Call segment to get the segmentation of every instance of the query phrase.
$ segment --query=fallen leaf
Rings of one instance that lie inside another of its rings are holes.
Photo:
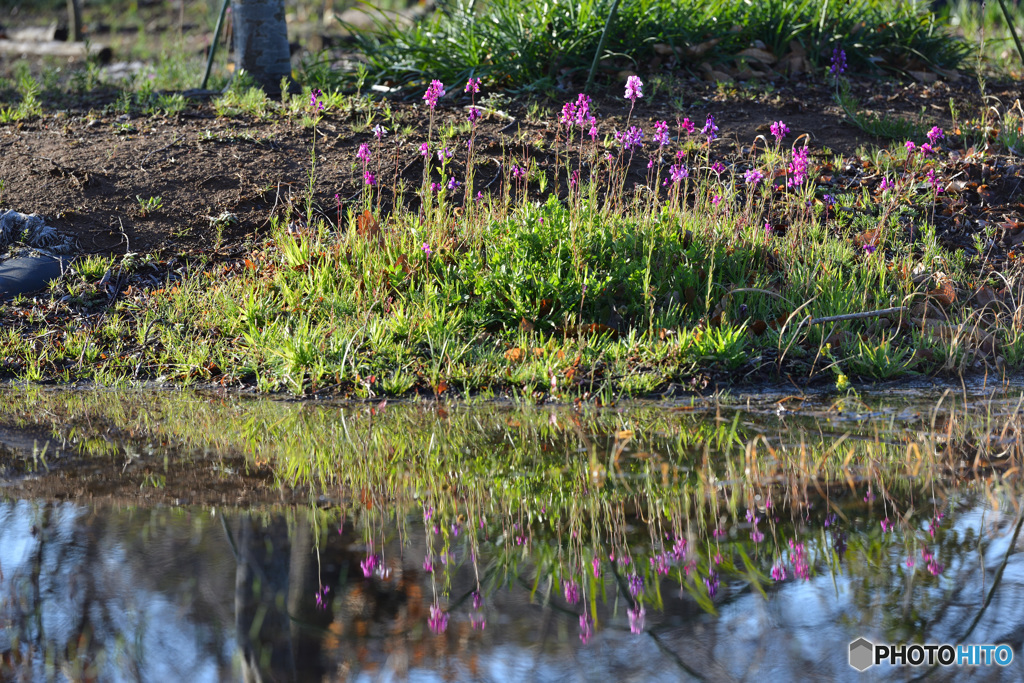
[[[523,359],[524,355],[523,351],[519,348],[513,348],[504,352],[504,356],[506,360],[513,363],[517,363]]]
[[[934,299],[944,307],[949,307],[956,301],[956,292],[951,281],[947,280],[941,283],[937,288],[928,292],[927,296]]]

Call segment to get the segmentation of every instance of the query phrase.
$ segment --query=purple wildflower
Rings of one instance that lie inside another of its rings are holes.
[[[364,183],[369,186],[373,186],[376,185],[376,178],[374,174],[368,171],[364,172]]]
[[[755,525],[750,534],[750,538],[755,544],[764,541],[764,534]]]
[[[876,245],[872,244],[864,244],[863,247],[864,251],[869,255],[873,254],[876,250]],[[884,525],[883,528],[884,531]]]
[[[788,186],[793,187],[798,187],[802,185],[807,176],[809,148],[805,146],[804,147],[793,150],[793,158],[788,167],[789,178],[787,182]]]
[[[719,131],[719,127],[717,126],[713,115],[709,114],[707,117],[706,122],[701,132],[707,137],[708,142],[709,142],[717,138],[717,134]]]
[[[420,154],[425,157],[429,156],[429,143],[425,142],[420,145]]]
[[[427,258],[431,257],[432,251],[428,243],[424,242],[421,247],[422,250]],[[443,557],[442,555],[442,559],[444,559]]]
[[[461,186],[461,182],[458,181],[453,177],[448,180],[447,187],[449,191],[455,191]],[[452,527],[457,537],[458,531],[457,527]]]
[[[763,173],[758,169],[750,169],[744,173],[745,182],[752,187],[756,187],[765,177]]]
[[[469,108],[467,119],[472,124],[482,116],[480,109],[474,106]]]
[[[943,190],[941,186],[939,178],[936,175],[934,169],[930,169],[926,177],[926,180],[933,189],[936,194],[942,192]]]
[[[517,179],[526,178],[526,169],[514,164],[511,169],[511,174],[513,178]]]
[[[927,156],[935,152],[933,146],[929,143],[923,143],[919,148],[923,155]]]
[[[486,620],[485,616],[481,613],[474,613],[470,615],[470,620],[471,626],[475,631],[475,629],[484,630],[486,627]]]
[[[628,131],[623,132],[615,131],[614,135],[616,140],[621,143],[624,150],[630,150],[636,147],[641,147],[644,135],[643,130],[635,126],[631,126]]]
[[[916,148],[916,146],[914,142],[909,140],[904,143],[904,145],[908,153],[912,153]]]
[[[374,126],[372,130],[376,139],[379,141],[388,134],[385,128],[379,124]]]
[[[438,150],[437,155],[439,161],[443,162],[449,160],[454,156],[454,152],[450,149],[446,147],[442,149]]]
[[[936,144],[938,140],[944,139],[944,130],[936,126],[933,126],[929,132],[926,135],[929,141],[932,145]]]
[[[773,566],[770,573],[773,580],[777,582],[785,581],[787,575],[784,567],[781,562],[774,565]]]
[[[671,178],[674,183],[678,183],[689,176],[689,172],[686,166],[682,164],[670,166],[670,172]]]
[[[430,190],[432,194],[436,194],[440,191],[441,187],[440,183],[432,182],[430,186]],[[434,530],[435,528],[435,534],[439,533],[437,526],[435,525]]]
[[[638,606],[634,609],[631,608],[627,609],[627,614],[629,621],[631,633],[636,634],[641,634],[644,629],[645,616],[646,612],[644,607]]]
[[[895,187],[895,183],[888,178],[884,176],[879,186],[879,188],[883,193]]]
[[[377,566],[379,560],[376,555],[370,555],[363,560],[360,564],[364,577],[364,578],[368,578],[372,576],[374,570]]]
[[[653,141],[661,147],[667,146],[670,142],[667,122],[663,121],[659,121],[654,124],[655,130]]]
[[[480,82],[481,82],[479,78],[470,77],[467,81],[464,91],[466,93],[478,93],[480,90]]]
[[[723,163],[719,161],[716,161],[710,166],[710,170],[716,174],[719,178],[724,171],[725,171],[725,167]]]
[[[770,130],[771,133],[776,139],[778,143],[789,134],[790,130],[788,126],[781,120],[771,123]]]
[[[563,580],[563,591],[566,602],[570,604],[576,604],[580,598],[580,592],[578,584],[574,581],[570,580],[568,581]]]
[[[363,143],[359,146],[357,154],[357,158],[363,162],[364,164],[369,162],[371,157],[371,152],[368,144]]]
[[[438,99],[444,96],[446,92],[441,81],[437,80],[433,80],[422,98],[428,103],[429,107],[433,110],[436,106]]]
[[[320,89],[312,89],[310,97],[310,107],[316,111],[321,111],[324,109],[324,105],[321,100],[322,92]]]
[[[847,68],[847,62],[845,50],[837,46],[833,51],[830,70],[831,75],[838,76],[844,73]]]
[[[695,124],[687,117],[682,120],[679,124],[680,128],[688,135],[694,134],[695,130]]]
[[[643,84],[638,76],[628,76],[625,88],[625,97],[635,104],[635,100],[643,97],[642,88]]]
[[[650,558],[651,567],[659,574],[663,575],[667,575],[670,569],[670,565],[669,556],[663,552]]]

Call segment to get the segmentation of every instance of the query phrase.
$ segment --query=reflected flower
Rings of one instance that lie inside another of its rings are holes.
[[[328,604],[326,596],[329,591],[329,586],[324,586],[315,593],[315,599],[317,608],[322,610],[326,609]]]
[[[593,625],[588,615],[585,613],[580,615],[579,619],[580,633],[580,639],[585,646],[593,635]]]
[[[428,626],[433,633],[437,634],[441,634],[446,631],[449,617],[448,613],[441,609],[440,605],[436,603],[430,607],[430,616],[428,620]]]
[[[804,543],[796,543],[790,538],[789,545],[791,551],[790,556],[790,561],[793,566],[795,574],[803,580],[810,580],[810,566],[807,560],[805,547]]]
[[[432,573],[434,569],[432,560],[432,556],[428,554],[425,558],[423,562],[423,567],[424,571],[428,573]]]
[[[771,573],[771,578],[777,582],[785,581],[787,575],[783,564],[780,562],[772,566]]]
[[[599,578],[600,570],[600,562],[599,558],[595,555],[592,559],[591,564],[592,564],[593,574],[595,578]]]
[[[570,580],[568,581],[563,580],[563,591],[566,602],[570,604],[576,604],[580,599],[580,593],[578,584],[574,581]]]
[[[887,517],[880,521],[880,525],[883,533],[887,533],[893,529],[893,524],[888,517]]]
[[[640,634],[644,631],[645,616],[646,612],[644,607],[638,606],[634,609],[627,609],[627,614],[629,621],[630,629],[633,634]]]
[[[475,629],[484,630],[486,627],[486,619],[484,614],[480,613],[472,613],[470,616],[470,623],[472,628]]]
[[[630,594],[634,599],[638,597],[643,593],[644,587],[644,579],[638,573],[634,572],[627,576],[628,589]]]
[[[650,563],[653,569],[658,573],[662,575],[666,575],[669,573],[670,565],[670,561],[668,555],[664,552],[650,558]]]
[[[483,603],[483,597],[479,591],[474,591],[472,594],[472,604],[474,609],[478,610],[482,607]]]
[[[704,579],[704,582],[709,594],[709,597],[714,598],[719,588],[720,584],[718,573],[714,570],[709,570],[708,577]]]
[[[370,555],[360,562],[360,565],[365,579],[371,577],[379,562],[379,558],[375,555]]]
[[[761,543],[764,539],[764,534],[755,525],[750,534],[750,539],[755,543]]]

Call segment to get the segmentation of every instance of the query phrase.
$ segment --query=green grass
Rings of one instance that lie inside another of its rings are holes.
[[[728,69],[737,54],[755,44],[762,44],[778,59],[790,53],[792,40],[799,44],[811,69],[824,69],[835,46],[845,47],[852,69],[898,72],[935,67],[950,69],[959,67],[971,51],[968,44],[954,39],[922,5],[867,0],[839,3],[817,0],[794,2],[783,0],[741,4],[717,0],[684,1],[644,0],[620,5],[601,56],[613,58],[615,71],[626,68],[643,71],[656,53],[656,44],[680,49],[674,60],[681,66],[695,69],[704,62]],[[463,83],[473,74],[498,87],[551,89],[570,72],[581,73],[590,66],[612,2],[605,0],[576,3],[559,0],[544,3],[527,0],[496,0],[480,7],[472,3],[452,2],[430,18],[406,29],[380,21],[377,31],[358,34],[360,48],[366,53],[372,80],[426,85],[432,77],[448,83]]]
[[[625,152],[609,157],[594,143],[556,145],[562,166],[560,180],[525,156],[512,159],[496,191],[468,202],[446,182],[471,172],[436,162],[428,177],[441,191],[420,190],[419,202],[381,210],[376,186],[365,189],[360,210],[350,206],[340,224],[330,223],[312,195],[271,220],[271,236],[247,255],[244,267],[223,278],[196,266],[182,278],[142,297],[118,302],[99,327],[39,337],[33,316],[0,343],[7,372],[26,379],[85,378],[107,383],[149,379],[178,383],[215,382],[299,395],[328,391],[363,397],[394,393],[547,395],[560,398],[648,395],[679,384],[700,384],[709,378],[834,377],[885,379],[914,372],[959,371],[977,361],[995,363],[995,357],[972,327],[980,320],[970,306],[949,309],[949,323],[936,329],[869,317],[815,325],[814,319],[920,304],[931,284],[911,277],[919,269],[939,270],[963,286],[976,281],[976,267],[962,254],[947,254],[930,229],[908,230],[902,219],[927,222],[934,197],[923,177],[939,167],[934,159],[903,150],[876,153],[875,163],[888,177],[902,178],[897,189],[873,196],[868,187],[836,196],[838,212],[823,207],[815,161],[803,186],[773,190],[744,184],[746,168],[783,173],[793,154],[782,144],[748,155],[720,177],[707,169],[711,149],[701,135],[675,140],[692,174],[680,185],[662,186],[671,169],[654,170],[649,184],[625,190]],[[67,286],[71,307],[101,306],[107,294],[95,281],[102,265],[85,262]],[[984,319],[984,334],[1001,338],[1003,367],[1013,369],[1024,359],[1006,318]],[[568,197],[557,198],[550,189],[564,186],[570,171],[583,169],[582,182]],[[873,255],[860,247],[851,237],[878,228]],[[437,133],[451,145],[466,135],[452,129]],[[534,169],[522,179],[511,176],[515,163]],[[287,103],[268,105],[267,115],[291,111]],[[148,267],[137,259],[121,265],[118,272]],[[388,175],[375,155],[368,167]],[[139,199],[143,211],[159,198]],[[766,220],[786,228],[766,232]]]

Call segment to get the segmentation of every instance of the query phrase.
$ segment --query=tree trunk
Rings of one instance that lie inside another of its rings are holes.
[[[233,0],[232,4],[235,62],[237,69],[245,70],[268,95],[276,97],[281,94],[281,78],[290,78],[291,63],[284,4],[284,0]]]
[[[69,24],[68,41],[82,41],[82,18],[81,13],[80,0],[67,0],[67,7]]]

